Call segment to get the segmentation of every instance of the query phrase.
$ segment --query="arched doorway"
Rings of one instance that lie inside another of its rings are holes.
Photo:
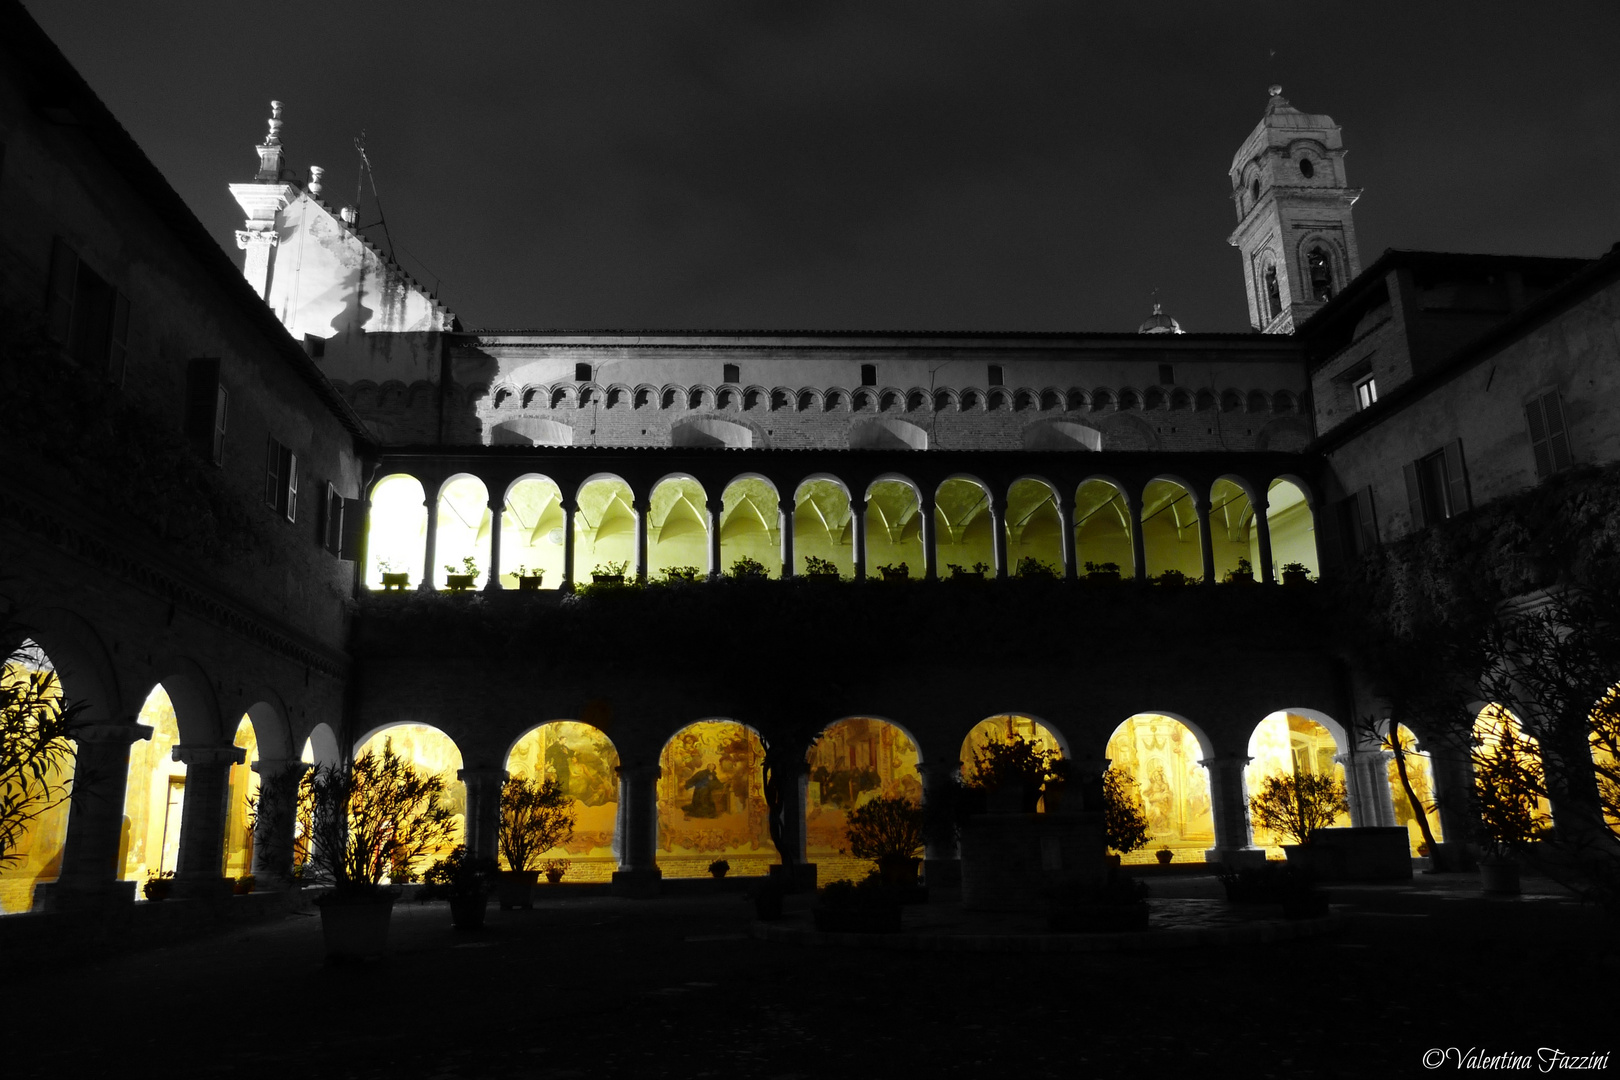
[[[1530,828],[1540,830],[1550,829],[1554,822],[1552,806],[1549,799],[1546,772],[1539,741],[1525,730],[1515,713],[1499,703],[1490,703],[1477,714],[1473,727],[1473,746],[1471,754],[1477,796],[1483,787],[1494,781],[1530,802]]]
[[[259,792],[260,778],[253,766],[259,759],[257,736],[250,715],[243,714],[233,738],[233,745],[244,750],[244,761],[230,765],[228,776],[226,821],[223,846],[226,877],[236,879],[251,874],[253,851],[253,832],[249,824],[253,805]]]
[[[709,862],[723,857],[730,865],[730,875],[761,876],[779,859],[770,838],[762,775],[764,749],[756,732],[736,721],[715,719],[696,722],[673,734],[660,755],[661,776],[657,782],[658,836],[657,864],[667,878],[707,876]]]
[[[877,718],[857,717],[841,720],[829,725],[807,755],[808,773],[805,812],[806,847],[809,860],[817,865],[819,880],[861,880],[876,864],[849,855],[846,828],[848,812],[877,797],[906,797],[920,806],[924,798],[917,743],[899,726]]]
[[[124,817],[120,841],[120,878],[143,883],[151,876],[176,871],[187,766],[172,759],[172,749],[181,743],[173,704],[161,683],[151,690],[137,717],[137,722],[153,729],[150,738],[131,743],[127,776]],[[137,899],[144,896],[137,887]]]
[[[571,798],[575,821],[573,836],[561,849],[542,854],[542,859],[569,858],[568,880],[580,882],[608,882],[618,866],[614,854],[615,827],[619,803],[618,754],[610,739],[595,726],[572,721],[552,721],[532,728],[516,741],[507,756],[506,767],[509,776],[532,780],[556,779],[562,791]]]
[[[1268,776],[1328,775],[1345,784],[1344,767],[1334,759],[1342,750],[1334,733],[1316,720],[1293,712],[1280,711],[1269,714],[1254,729],[1248,744],[1248,753],[1251,759],[1244,772],[1246,789],[1251,798],[1260,791]],[[1253,828],[1253,846],[1267,848],[1267,858],[1284,858],[1281,844],[1295,841],[1258,828]],[[1335,818],[1333,827],[1350,827],[1350,815],[1342,813]]]
[[[1040,750],[1054,752],[1060,757],[1068,757],[1065,743],[1057,732],[1035,718],[1018,714],[1002,714],[980,721],[969,731],[960,747],[961,774],[963,781],[971,783],[976,779],[975,755],[989,743],[1010,741],[1015,737],[1020,737]],[[1038,809],[1044,812],[1044,797]]]
[[[415,477],[405,474],[392,474],[382,479],[373,487],[367,529],[365,582],[371,589],[383,588],[382,573],[406,574],[411,582],[418,582],[423,569],[428,514],[422,485]]]
[[[1139,713],[1125,720],[1111,735],[1105,752],[1113,767],[1132,775],[1149,822],[1150,844],[1123,857],[1127,863],[1154,862],[1158,848],[1169,847],[1176,862],[1202,862],[1215,841],[1209,780],[1202,761],[1208,756],[1194,732],[1177,718],[1155,713]]]
[[[439,776],[444,780],[444,793],[440,802],[458,817],[453,836],[441,847],[424,855],[421,865],[410,866],[407,880],[417,880],[431,863],[449,854],[465,835],[466,796],[464,783],[456,777],[463,766],[462,753],[450,737],[436,728],[422,724],[397,724],[378,729],[363,739],[355,748],[353,757],[357,759],[367,753],[381,754],[385,745],[390,745],[395,754],[424,773]]]
[[[517,589],[519,575],[541,571],[542,588],[555,589],[560,587],[564,574],[564,533],[565,519],[559,486],[547,477],[529,476],[514,483],[508,491],[502,518],[502,583],[506,588]]]
[[[59,764],[50,764],[42,777],[47,801],[25,825],[7,851],[8,861],[0,866],[0,914],[30,911],[35,885],[56,880],[66,836],[69,807],[67,796],[74,774],[74,761],[70,754]],[[62,686],[54,666],[40,645],[25,639],[6,661],[0,675],[8,692],[8,704],[25,709],[38,705],[56,709],[63,700]]]

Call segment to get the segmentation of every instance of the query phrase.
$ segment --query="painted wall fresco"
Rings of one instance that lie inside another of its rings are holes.
[[[29,822],[13,851],[18,858],[0,869],[0,913],[24,912],[30,910],[35,883],[54,881],[58,875],[67,826],[68,805],[65,800]],[[6,683],[44,672],[49,680],[44,696],[61,699],[61,687],[48,658],[33,642],[24,642],[20,650],[23,654],[22,663],[7,663],[0,675]],[[64,770],[49,770],[46,782],[55,785],[70,781],[74,773],[71,762]]]
[[[1205,850],[1215,844],[1208,773],[1200,762],[1204,754],[1194,734],[1177,719],[1157,714],[1140,714],[1127,719],[1112,735],[1105,750],[1112,766],[1125,770],[1136,779],[1152,835],[1150,844],[1127,857],[1130,862],[1148,862],[1155,858],[1154,851],[1167,846],[1176,852],[1176,862],[1203,861]]]
[[[1397,725],[1397,737],[1404,752],[1407,776],[1419,804],[1422,808],[1437,842],[1444,842],[1439,813],[1433,808],[1435,800],[1434,775],[1430,755],[1416,752],[1417,739],[1405,725]],[[1419,821],[1403,786],[1395,760],[1392,756],[1387,763],[1387,773],[1396,823],[1408,829],[1411,852],[1415,857],[1420,854],[1419,847],[1424,843]]]
[[[733,864],[731,873],[765,873],[763,866],[778,861],[767,823],[761,771],[764,752],[758,736],[743,725],[729,721],[701,721],[678,731],[666,744],[660,758],[661,774],[657,787],[659,865],[667,877],[701,876],[710,860],[723,856]],[[733,856],[747,857],[747,866],[739,864]]]
[[[1252,761],[1244,770],[1246,789],[1251,797],[1259,791],[1268,776],[1328,775],[1345,782],[1344,768],[1333,759],[1339,750],[1332,734],[1322,725],[1306,717],[1291,713],[1277,712],[1269,715],[1257,725],[1247,748]],[[1291,841],[1262,829],[1253,828],[1253,846],[1267,848],[1267,858],[1285,858],[1280,844]],[[1333,827],[1349,827],[1351,822],[1348,814],[1339,814]]]
[[[961,775],[966,782],[975,779],[974,758],[975,752],[991,741],[1004,741],[1016,734],[1044,749],[1061,753],[1061,747],[1055,735],[1047,727],[1027,716],[1006,714],[986,719],[975,725],[964,740],[960,751]]]
[[[243,715],[232,744],[245,749],[244,762],[230,766],[228,782],[227,815],[224,837],[224,874],[234,879],[252,873],[253,837],[249,822],[249,800],[256,797],[259,787],[259,776],[252,768],[259,758],[255,732],[249,716]]]
[[[509,755],[505,766],[510,775],[527,779],[556,778],[564,792],[572,796],[576,822],[572,840],[542,856],[547,859],[559,857],[598,859],[613,863],[613,839],[619,800],[617,751],[604,733],[591,725],[570,721],[558,721],[540,725],[520,738]],[[582,866],[570,868],[570,880],[585,880]],[[615,866],[606,867],[608,875]]]
[[[847,850],[846,813],[876,798],[901,796],[921,805],[923,797],[918,748],[899,727],[877,718],[850,718],[829,726],[808,754],[809,776],[805,809],[807,851],[811,861],[824,866]],[[872,864],[857,859],[861,877]]]
[[[144,883],[150,873],[175,871],[178,852],[187,766],[172,760],[172,748],[180,742],[173,705],[160,683],[150,692],[136,720],[154,730],[149,739],[131,743],[123,824],[120,841],[121,878]],[[143,898],[139,887],[136,898]]]
[[[461,842],[464,835],[466,807],[465,784],[457,778],[457,773],[463,766],[462,755],[452,740],[442,732],[427,725],[407,724],[391,726],[376,732],[356,749],[355,758],[369,752],[381,753],[385,744],[391,742],[394,753],[426,772],[444,777],[445,789],[442,801],[458,818],[454,834],[446,844],[423,857],[422,862],[411,869],[418,876],[434,861],[446,855]]]
[[[1516,715],[1500,704],[1493,703],[1483,708],[1476,718],[1473,731],[1479,746],[1477,753],[1490,754],[1494,745],[1505,739],[1513,739],[1520,743],[1524,752],[1540,758],[1541,751],[1538,739],[1524,731]],[[1536,820],[1540,825],[1549,826],[1553,823],[1552,807],[1548,799],[1537,798]]]

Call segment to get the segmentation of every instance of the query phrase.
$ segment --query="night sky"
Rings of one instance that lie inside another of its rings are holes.
[[[399,261],[440,294],[468,328],[1133,330],[1158,299],[1189,331],[1248,329],[1227,169],[1234,151],[1261,117],[1272,81],[1303,111],[1329,113],[1343,126],[1363,264],[1388,247],[1595,257],[1620,239],[1620,3],[920,3],[428,2],[234,4],[208,0],[25,0],[26,5],[233,258],[240,212],[225,185],[253,178],[270,98],[284,101],[289,165],[326,167],[328,202],[352,202],[358,173],[353,139],[363,129]],[[361,221],[378,217],[368,185]]]

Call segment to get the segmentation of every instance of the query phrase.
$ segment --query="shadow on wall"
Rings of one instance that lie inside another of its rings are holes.
[[[448,377],[448,388],[443,395],[443,421],[440,431],[440,442],[455,445],[483,445],[489,442],[484,430],[484,423],[479,414],[485,404],[499,369],[499,360],[477,347],[456,348],[446,364],[447,370],[441,378]]]

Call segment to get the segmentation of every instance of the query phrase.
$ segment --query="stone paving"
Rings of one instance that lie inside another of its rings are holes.
[[[202,939],[76,962],[4,964],[8,1033],[3,1077],[151,1076],[492,1078],[937,1076],[1052,1077],[1194,1075],[1276,1077],[1424,1075],[1423,1054],[1451,1048],[1530,1053],[1543,1046],[1581,1052],[1614,1050],[1615,926],[1533,878],[1520,899],[1485,900],[1473,875],[1435,875],[1405,885],[1333,889],[1338,928],[1311,940],[1238,943],[1175,951],[1066,953],[904,952],[791,944],[754,938],[751,906],[736,892],[689,893],[645,902],[591,894],[540,899],[534,911],[491,911],[481,934],[455,932],[444,904],[405,904],[396,909],[389,955],[358,967],[325,966],[317,917],[304,913]],[[1215,917],[1213,878],[1184,876],[1153,881],[1157,905]],[[940,893],[934,919],[949,920],[949,898]],[[793,897],[788,912],[803,917],[809,898]]]

